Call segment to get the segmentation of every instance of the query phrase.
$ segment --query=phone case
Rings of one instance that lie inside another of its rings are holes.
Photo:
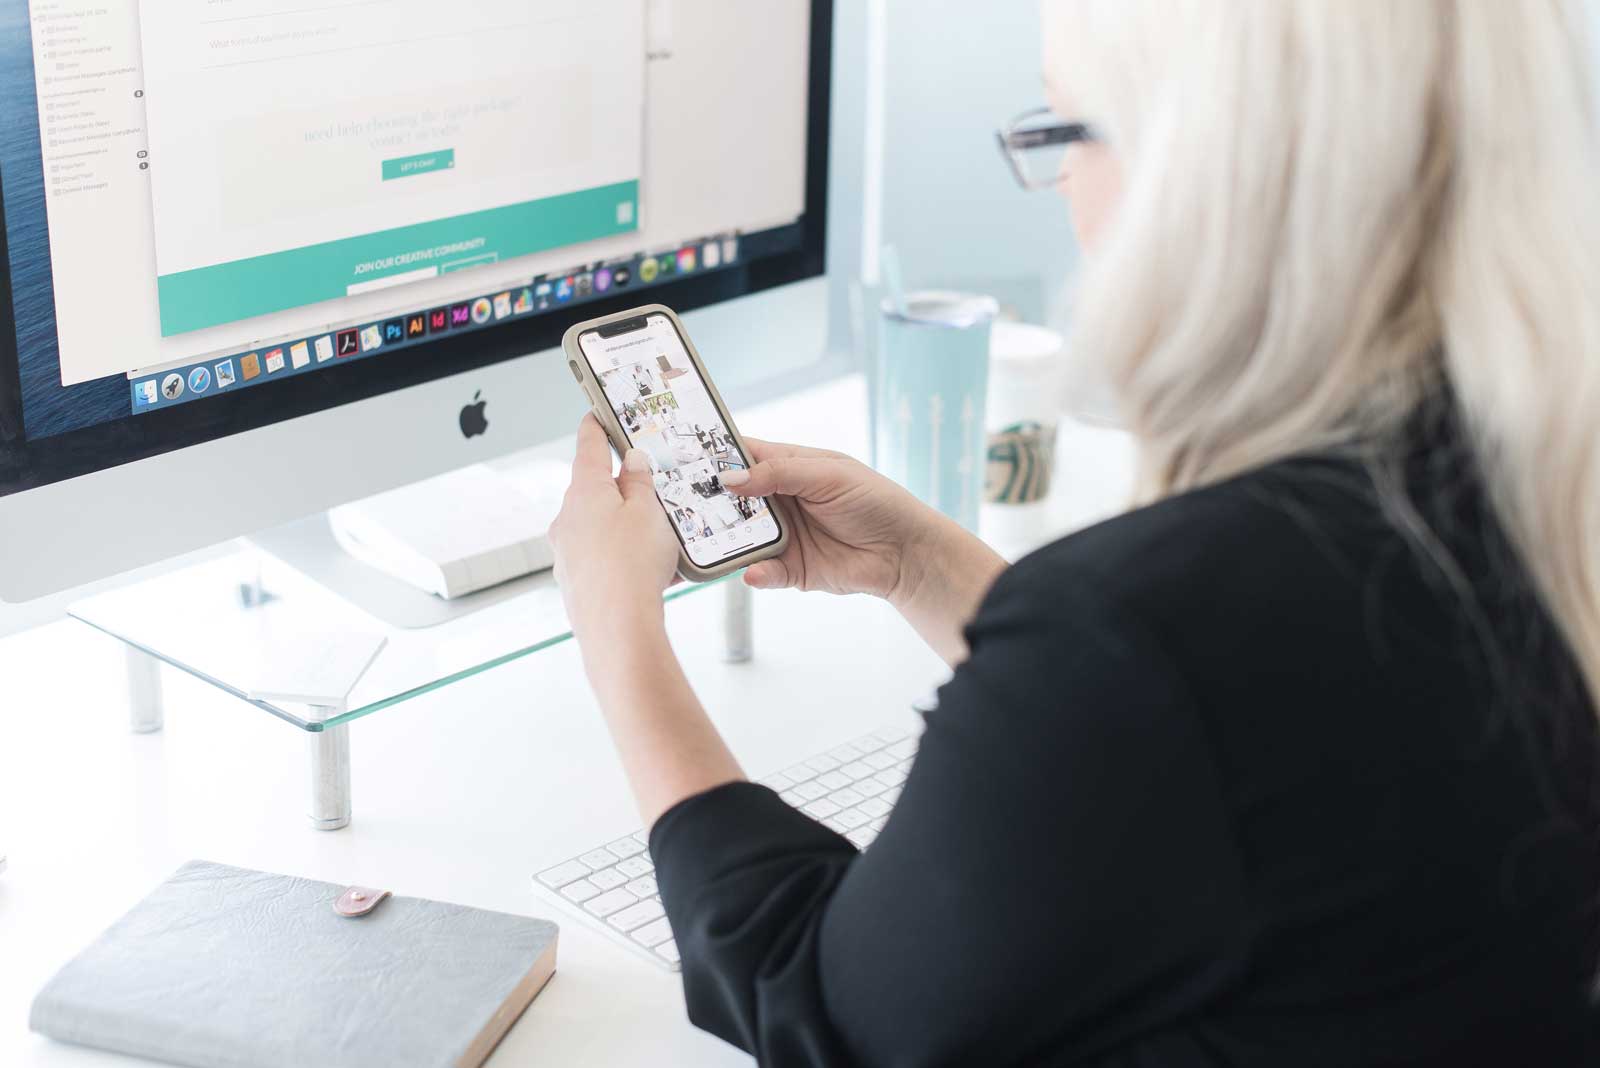
[[[564,335],[563,348],[573,373],[618,455],[624,455],[629,447],[625,433],[578,344],[579,335],[596,328],[651,315],[664,315],[673,323],[694,366],[741,454],[747,458],[751,455],[682,321],[672,309],[660,304],[651,304],[575,324]],[[790,529],[787,515],[776,498],[767,498],[780,532],[778,539],[770,545],[755,549],[712,567],[702,567],[691,561],[676,529],[674,533],[680,544],[678,572],[685,580],[703,582],[730,575],[762,560],[780,556],[789,545]],[[669,521],[663,509],[662,521]]]

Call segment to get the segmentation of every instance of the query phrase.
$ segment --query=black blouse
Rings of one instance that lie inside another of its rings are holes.
[[[1435,463],[1411,481],[1414,501],[1450,550],[1447,558],[1402,535],[1363,464],[1300,458],[1139,510],[1055,543],[1002,575],[966,632],[971,655],[942,689],[896,811],[866,854],[756,784],[732,784],[684,801],[658,820],[650,839],[664,901],[681,950],[689,1018],[770,1065],[1436,1066],[1600,1064],[1600,1025],[1591,993],[1600,955],[1600,815],[1595,717],[1570,657],[1458,465]]]

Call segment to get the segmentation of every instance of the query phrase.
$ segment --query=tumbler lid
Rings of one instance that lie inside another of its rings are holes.
[[[918,291],[906,295],[903,309],[897,308],[891,300],[886,298],[881,305],[882,314],[889,319],[910,324],[957,329],[966,329],[990,322],[998,316],[999,306],[994,298],[982,295],[944,291]]]

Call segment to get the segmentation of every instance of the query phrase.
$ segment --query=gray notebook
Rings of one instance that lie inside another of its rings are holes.
[[[411,898],[390,897],[359,918],[340,915],[333,906],[346,887],[197,861],[185,865],[49,981],[33,1002],[29,1026],[59,1040],[201,1068],[478,1068],[554,972],[558,928],[550,922]]]

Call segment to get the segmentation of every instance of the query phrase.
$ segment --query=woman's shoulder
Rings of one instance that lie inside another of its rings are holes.
[[[1265,607],[1281,599],[1303,603],[1308,596],[1318,600],[1360,581],[1404,544],[1383,506],[1372,476],[1360,462],[1340,459],[1298,458],[1271,464],[1224,481],[1149,504],[1069,535],[1020,560],[996,585],[993,598],[1042,597],[1063,602],[1116,602],[1147,618],[1202,612],[1210,616],[1225,605]]]

